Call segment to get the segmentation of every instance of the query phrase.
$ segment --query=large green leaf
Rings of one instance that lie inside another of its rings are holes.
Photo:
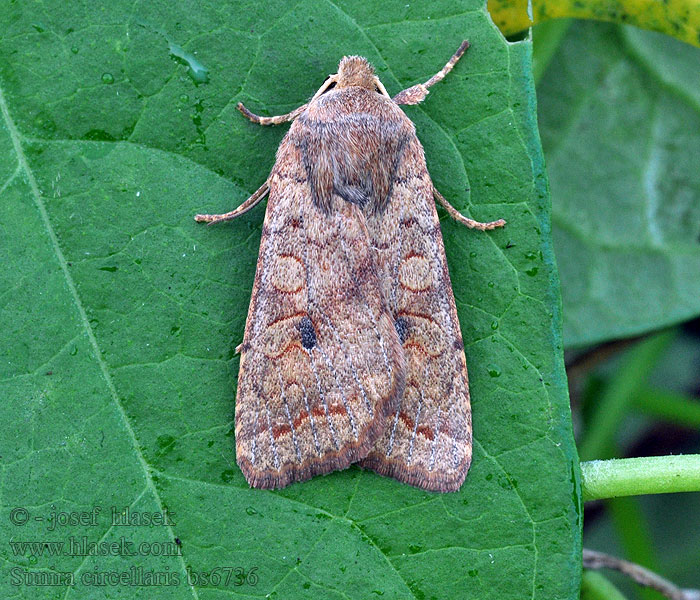
[[[5,540],[92,541],[181,542],[182,556],[71,556],[29,558],[1,545],[3,598],[221,598],[226,593],[242,597],[315,598],[575,598],[580,570],[579,486],[561,354],[559,294],[549,232],[549,200],[536,126],[529,43],[506,44],[478,2],[370,3],[304,1],[291,7],[281,2],[180,4],[115,0],[111,3],[5,4],[0,10],[2,238],[2,339],[0,367],[2,485],[0,530]],[[472,470],[459,494],[429,494],[355,468],[274,492],[249,489],[235,463],[232,421],[238,360],[233,350],[241,338],[254,272],[263,208],[225,226],[207,228],[193,222],[194,212],[229,210],[264,181],[285,128],[265,129],[246,122],[234,108],[239,99],[263,114],[284,112],[306,101],[346,52],[371,58],[390,92],[424,80],[439,68],[465,37],[473,42],[467,56],[421,107],[410,108],[438,187],[458,206],[478,219],[507,218],[508,228],[484,235],[445,220],[443,227],[467,351],[473,394],[475,454]],[[173,525],[109,527],[110,506],[138,511],[173,511]],[[185,568],[197,573],[233,567],[257,569],[244,585],[186,583]],[[24,570],[46,574],[64,571],[76,574],[74,589],[13,585]],[[55,527],[32,518],[56,511],[85,511],[104,507],[94,524]],[[32,519],[24,527],[8,521],[12,507],[26,507]],[[150,587],[131,567],[171,574]],[[109,570],[133,578],[98,586],[93,577]]]
[[[563,284],[565,343],[572,346],[641,333],[700,314],[700,170],[698,166],[700,142],[700,50],[664,36],[632,28],[576,22],[538,86],[540,124],[552,191],[555,247]]]

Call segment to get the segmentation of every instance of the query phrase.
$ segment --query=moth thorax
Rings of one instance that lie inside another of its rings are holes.
[[[375,76],[373,67],[365,58],[358,56],[344,56],[340,62],[338,70],[336,87],[339,88],[353,86],[357,86],[372,90],[375,90]]]

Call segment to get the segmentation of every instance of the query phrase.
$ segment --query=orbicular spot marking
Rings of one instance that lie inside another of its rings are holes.
[[[432,281],[432,274],[429,261],[420,255],[415,255],[405,258],[400,266],[398,275],[400,284],[404,287],[412,291],[422,291],[430,288]]]
[[[395,328],[398,334],[400,341],[403,346],[408,336],[409,330],[409,325],[407,319],[403,317],[398,317],[395,322]]]
[[[429,315],[410,314],[410,338],[404,346],[404,350],[409,353],[413,351],[426,354],[433,357],[439,356],[447,347],[447,343],[451,341],[449,336],[441,326]]]
[[[308,316],[302,317],[297,326],[301,335],[301,342],[304,349],[309,350],[315,347],[317,340],[315,329],[312,322]]]
[[[294,255],[280,255],[275,257],[274,262],[270,269],[270,284],[278,291],[284,293],[294,293],[299,291],[305,286],[305,275],[303,262]]]

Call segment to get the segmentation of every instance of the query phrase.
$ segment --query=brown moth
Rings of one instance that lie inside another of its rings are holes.
[[[214,223],[232,219],[247,212],[269,193],[252,296],[242,345],[235,419],[237,461],[249,484],[259,488],[276,488],[356,464],[423,489],[445,492],[459,490],[471,461],[471,416],[465,356],[434,198],[456,219],[469,227],[486,231],[506,224],[503,220],[483,224],[462,216],[434,188],[415,129],[398,105],[419,103],[427,96],[429,87],[444,78],[469,46],[464,42],[443,69],[425,83],[408,88],[391,98],[365,58],[347,55],[308,103],[283,116],[260,117],[239,104],[238,109],[255,124],[270,125],[293,121],[278,150],[275,165],[265,183],[235,211],[219,215],[196,215],[196,221]]]

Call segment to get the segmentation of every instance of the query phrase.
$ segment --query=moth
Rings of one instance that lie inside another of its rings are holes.
[[[279,488],[355,464],[425,490],[446,492],[460,489],[471,462],[471,412],[465,356],[434,198],[442,204],[451,216],[468,227],[487,231],[505,225],[505,220],[483,223],[464,217],[434,188],[413,123],[399,106],[418,103],[427,96],[429,87],[445,78],[469,46],[466,40],[443,68],[426,82],[406,89],[391,98],[366,58],[348,55],[341,60],[336,74],[330,75],[309,102],[282,116],[258,116],[239,103],[238,110],[255,124],[270,125],[293,122],[278,149],[274,166],[263,185],[236,209],[223,215],[197,214],[197,222],[219,223],[245,214],[269,193],[253,290],[242,344],[235,415],[236,460],[251,487]]]

